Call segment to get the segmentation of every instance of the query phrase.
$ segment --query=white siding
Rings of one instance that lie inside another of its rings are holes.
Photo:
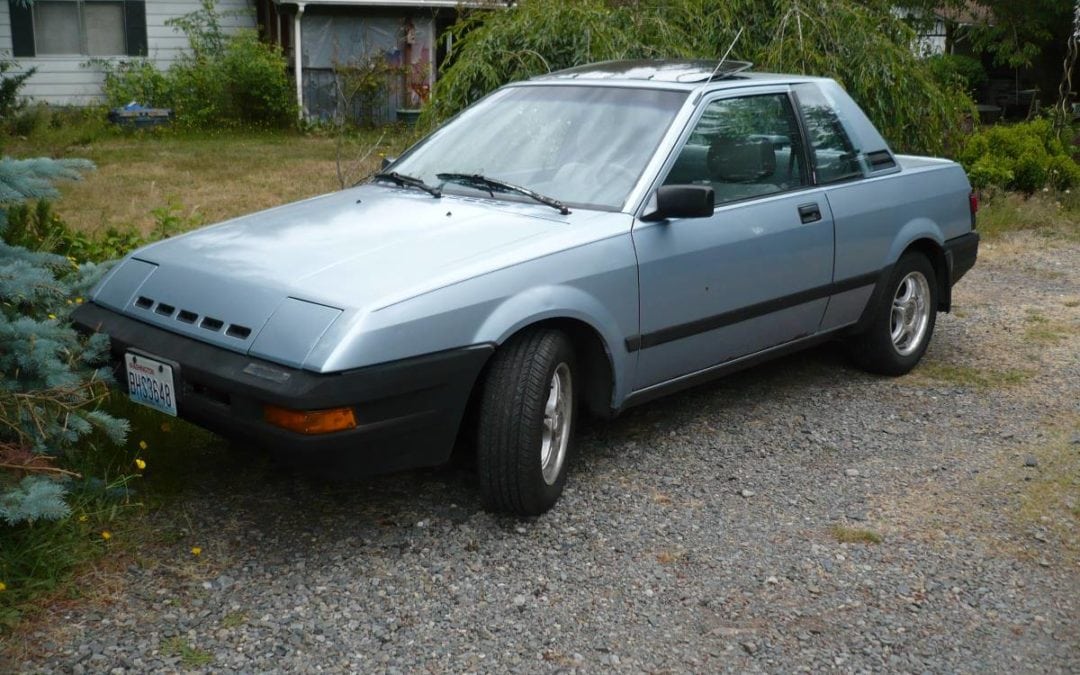
[[[20,93],[26,98],[55,105],[86,105],[102,102],[102,75],[99,68],[83,66],[90,60],[88,56],[42,56],[33,58],[23,57],[16,60],[22,70],[37,67],[35,75],[26,82]],[[148,55],[160,69],[166,69],[188,46],[187,38],[164,23],[169,19],[195,11],[199,6],[198,0],[146,0],[146,10]],[[255,28],[254,7],[249,0],[218,0],[217,7],[220,14],[239,10],[236,15],[222,16],[222,25],[228,29]],[[0,1],[0,50],[10,57],[12,47],[10,17],[8,3]],[[113,58],[120,60],[131,58],[122,56]]]

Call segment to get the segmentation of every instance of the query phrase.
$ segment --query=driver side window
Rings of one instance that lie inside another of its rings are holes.
[[[721,204],[785,191],[808,184],[801,137],[794,110],[787,94],[770,94],[716,100],[708,104],[665,180],[664,185],[687,184],[712,186],[716,195],[715,204]]]

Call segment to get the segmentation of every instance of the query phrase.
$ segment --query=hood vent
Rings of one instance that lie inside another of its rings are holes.
[[[219,332],[225,327],[225,335],[240,340],[247,340],[251,335],[253,329],[237,324],[226,324],[223,320],[206,316],[201,317],[198,313],[181,308],[178,313],[175,306],[161,302],[157,302],[153,299],[146,296],[139,296],[133,304],[136,308],[152,312],[163,317],[171,317],[182,323],[195,325],[212,332]]]
[[[221,320],[209,317],[204,317],[200,323],[200,327],[212,331],[216,332],[220,330],[224,324]]]
[[[226,331],[226,335],[240,339],[245,339],[250,336],[251,330],[252,329],[234,324],[230,324]]]

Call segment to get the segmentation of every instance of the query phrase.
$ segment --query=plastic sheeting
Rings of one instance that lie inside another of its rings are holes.
[[[428,85],[432,83],[434,71],[435,37],[435,24],[432,17],[410,16],[411,30],[406,21],[407,16],[376,16],[321,10],[307,12],[302,19],[302,65],[304,69],[305,108],[309,116],[325,119],[338,114],[333,82],[333,69],[337,66],[362,63],[373,57],[382,55],[391,65],[402,66],[408,52],[410,64],[432,64],[427,70]],[[401,91],[401,82],[387,82],[390,108],[374,122],[393,121],[396,106],[415,107],[418,102],[409,100],[412,96]],[[406,49],[406,38],[411,38],[410,48]]]

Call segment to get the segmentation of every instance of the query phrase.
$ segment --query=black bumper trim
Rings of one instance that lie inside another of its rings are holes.
[[[178,415],[225,436],[256,443],[300,461],[318,462],[358,473],[375,473],[442,464],[448,460],[474,383],[495,348],[492,344],[475,345],[332,374],[320,374],[278,365],[169,332],[91,303],[79,307],[72,315],[76,327],[85,332],[104,332],[110,336],[112,360],[122,383],[123,355],[131,347],[179,364]],[[353,406],[359,424],[356,429],[324,435],[304,435],[269,425],[263,419],[263,404],[303,410]]]
[[[977,232],[973,231],[963,235],[947,240],[944,245],[945,253],[949,268],[950,284],[954,284],[970,270],[974,267],[977,257],[980,237]]]

